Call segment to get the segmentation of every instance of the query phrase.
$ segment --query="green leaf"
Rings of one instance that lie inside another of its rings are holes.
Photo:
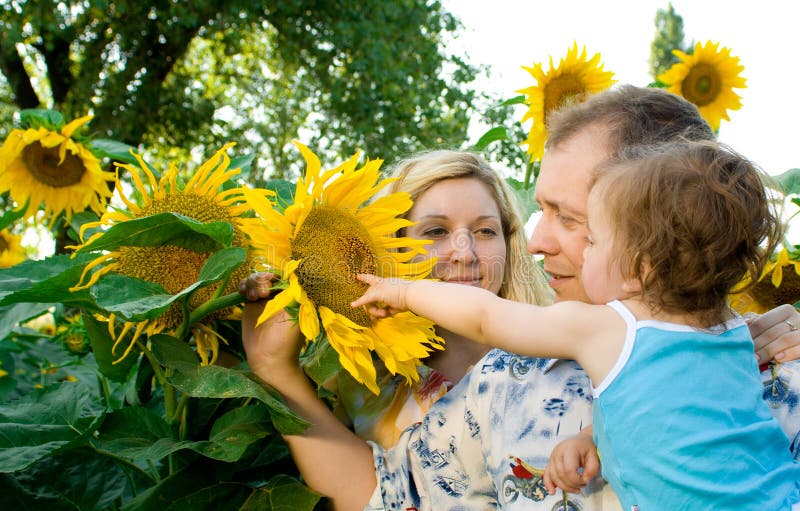
[[[338,354],[330,345],[327,339],[323,337],[311,343],[301,357],[301,364],[306,373],[311,377],[313,381],[320,385],[327,381],[342,369]]]
[[[105,415],[102,408],[83,384],[66,382],[40,391],[34,392],[16,401],[0,406],[0,472],[7,473],[25,469],[37,461],[55,453],[84,442],[98,427]]]
[[[230,160],[229,167],[231,169],[239,168],[241,172],[240,175],[243,176],[247,175],[251,170],[252,164],[255,158],[255,153],[251,153],[249,154],[233,158]]]
[[[121,508],[124,511],[217,511],[223,509],[237,509],[245,500],[250,491],[247,487],[238,482],[223,482],[223,474],[219,474],[212,463],[205,462],[196,463],[185,468],[162,480],[156,485],[141,493],[134,499]]]
[[[47,109],[24,109],[19,112],[21,121],[24,125],[35,129],[41,127],[53,131],[58,131],[66,124],[62,114],[56,111]]]
[[[169,426],[161,416],[148,408],[140,407],[126,407],[108,414],[95,441],[96,447],[122,457],[134,460],[159,460],[191,443],[191,441],[181,442],[176,441]]]
[[[180,247],[200,252],[211,252],[231,245],[233,238],[233,226],[226,222],[199,222],[186,216],[171,212],[166,212],[117,223],[110,228],[100,237],[78,249],[76,253],[104,250],[114,250],[123,246],[149,246],[158,247],[168,245]]]
[[[0,270],[0,306],[9,304],[26,302],[35,303],[59,303],[78,306],[93,306],[88,290],[70,291],[70,287],[76,285],[85,265],[93,257],[82,255],[72,258],[66,255],[50,256],[42,261],[28,260],[12,267]]]
[[[109,274],[102,278],[91,289],[91,294],[99,307],[123,317],[126,321],[137,322],[156,318],[165,312],[170,305],[182,295],[172,295],[166,292],[163,287],[157,284],[120,274]]]
[[[242,372],[218,366],[191,366],[184,364],[172,364],[175,371],[172,375],[167,377],[168,382],[181,391],[193,397],[222,398],[251,397],[259,400],[267,405],[273,424],[282,434],[298,434],[305,430],[309,424],[294,413],[279,397],[262,385],[252,380]]]
[[[79,448],[41,460],[25,470],[5,477],[0,477],[0,493],[6,509],[45,509],[49,511],[64,510],[100,510],[114,509],[115,501],[122,497],[129,481],[127,476],[116,461],[85,448]]]
[[[522,216],[524,222],[535,212],[539,210],[539,206],[534,197],[535,188],[525,188],[525,184],[521,181],[511,178],[506,178],[507,182],[513,190],[520,213]]]
[[[128,321],[135,322],[153,319],[163,314],[172,303],[192,293],[197,289],[210,285],[223,279],[241,265],[246,259],[246,251],[239,247],[230,247],[212,254],[201,269],[197,281],[176,294],[171,296],[161,285],[119,274],[109,274],[99,280],[91,289],[91,295],[99,307],[119,315]]]
[[[0,230],[5,229],[15,221],[23,217],[27,210],[28,206],[30,202],[30,196],[22,207],[16,210],[9,208],[3,215],[0,219]]]
[[[265,188],[274,191],[276,194],[275,201],[277,210],[281,212],[294,202],[295,185],[288,181],[283,179],[271,179],[267,181]]]
[[[500,140],[505,140],[509,138],[506,128],[503,126],[498,126],[492,128],[485,132],[475,144],[474,146],[474,150],[481,151],[485,149],[490,143]]]
[[[786,195],[795,194],[800,194],[800,168],[795,168],[787,171],[782,174],[775,176],[775,180],[780,184],[781,188]]]
[[[118,382],[125,382],[131,375],[131,368],[136,365],[138,358],[137,352],[132,350],[124,359],[117,361],[128,345],[126,342],[132,334],[128,333],[127,338],[122,341],[116,355],[112,351],[115,340],[110,337],[106,324],[94,319],[91,314],[83,314],[84,326],[92,348],[98,368],[103,375],[110,380]]]
[[[186,343],[166,334],[158,334],[149,337],[151,345],[151,350],[157,361],[162,365],[169,367],[173,364],[180,363],[192,365],[199,365],[199,360],[197,354]]]
[[[294,478],[284,475],[276,475],[265,486],[254,491],[238,511],[311,511],[320,500],[321,496]]]
[[[107,139],[92,139],[87,145],[88,149],[98,158],[108,158],[113,160],[138,166],[138,160],[130,153],[136,151],[136,148],[127,144],[115,140]]]
[[[40,315],[49,308],[49,304],[29,303],[20,303],[3,306],[0,306],[0,340],[4,339],[14,330],[16,325],[23,322]]]
[[[212,427],[208,443],[204,442],[192,449],[214,459],[232,462],[240,459],[249,446],[274,431],[269,425],[269,414],[265,405],[261,403],[233,409],[217,419]]]

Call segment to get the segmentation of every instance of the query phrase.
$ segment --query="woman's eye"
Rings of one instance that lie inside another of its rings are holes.
[[[492,237],[497,235],[497,231],[495,229],[486,227],[488,228],[482,228],[478,230],[478,234],[488,237]]]
[[[434,228],[431,228],[424,231],[423,230],[423,234],[427,236],[432,237],[442,236],[446,234],[446,232],[443,228],[439,228],[438,227]]]

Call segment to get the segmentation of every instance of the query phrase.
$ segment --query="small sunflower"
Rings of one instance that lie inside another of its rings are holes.
[[[692,56],[679,50],[673,50],[673,54],[681,59],[657,78],[668,86],[669,91],[685,98],[697,106],[702,116],[714,130],[718,130],[722,119],[729,120],[727,111],[741,108],[741,98],[732,89],[746,87],[746,79],[739,75],[745,69],[739,62],[739,58],[731,56],[731,50],[725,47],[719,48],[719,44],[708,41],[704,45],[698,42],[695,46]]]
[[[528,152],[535,161],[541,159],[547,134],[547,117],[551,112],[571,103],[583,101],[587,95],[599,92],[609,88],[614,83],[613,72],[603,70],[603,66],[600,62],[601,55],[597,53],[588,61],[585,46],[579,56],[577,43],[573,43],[565,58],[561,59],[556,69],[551,55],[549,62],[549,69],[545,72],[542,63],[536,63],[533,68],[524,67],[536,81],[536,85],[516,91],[526,95],[529,108],[521,120],[522,123],[531,118],[533,123],[527,139],[524,143],[528,144]]]
[[[52,225],[59,213],[64,213],[68,222],[74,213],[89,209],[101,215],[111,194],[108,183],[114,181],[114,173],[102,171],[98,159],[83,145],[73,138],[74,131],[91,120],[93,116],[85,116],[68,123],[58,131],[52,131],[45,128],[13,129],[0,150],[0,193],[9,191],[12,199],[19,204],[30,202],[25,216],[33,217],[40,206],[44,208],[45,215]]]
[[[0,268],[7,268],[15,265],[23,261],[26,257],[25,251],[21,244],[21,236],[11,233],[8,229],[0,230]]]
[[[144,203],[140,207],[124,195],[118,180],[116,190],[129,211],[106,212],[98,222],[84,224],[81,229],[82,245],[75,247],[76,251],[102,237],[106,231],[100,231],[87,240],[83,239],[85,230],[100,227],[110,227],[119,223],[160,213],[169,212],[177,213],[203,223],[222,221],[232,224],[234,231],[233,246],[249,248],[249,239],[243,227],[242,214],[250,210],[245,201],[242,187],[220,191],[221,185],[239,173],[239,169],[229,169],[230,160],[225,153],[234,143],[228,143],[199,168],[184,185],[178,185],[178,169],[173,163],[158,181],[140,156],[136,155],[140,169],[127,164],[116,164],[129,171],[134,184]],[[201,268],[212,254],[172,245],[160,246],[124,246],[102,255],[87,265],[76,289],[88,288],[109,271],[159,284],[170,294],[175,294],[196,282]],[[126,321],[120,333],[115,333],[115,317],[112,313],[108,318],[110,332],[116,340],[113,350],[132,329],[133,334],[125,351],[119,359],[125,358],[139,337],[172,330],[181,325],[184,319],[181,305],[174,302],[164,314],[155,319],[134,323]],[[205,324],[199,323],[191,326],[198,354],[204,365],[216,361],[220,337]],[[218,289],[212,285],[200,289],[193,294],[189,304],[190,310],[206,302]],[[250,272],[246,265],[242,265],[228,280],[226,293],[236,292],[235,285]],[[273,192],[259,189],[249,190],[251,194],[266,202]],[[224,309],[206,317],[204,322],[228,316],[232,309]],[[143,173],[149,185],[149,192],[142,178]],[[88,274],[96,269],[88,281],[84,282]]]
[[[422,278],[430,272],[434,261],[410,262],[416,255],[425,253],[426,241],[394,236],[396,231],[412,223],[397,216],[411,209],[412,202],[407,194],[397,193],[386,195],[366,204],[377,192],[392,180],[379,180],[381,160],[368,160],[363,167],[356,169],[358,153],[337,168],[322,171],[319,159],[304,145],[296,143],[304,157],[307,167],[305,176],[297,181],[293,203],[281,213],[256,194],[245,190],[247,200],[260,218],[254,219],[250,233],[257,252],[272,267],[280,270],[287,287],[268,303],[258,322],[262,322],[289,305],[296,309],[299,328],[308,341],[316,340],[322,327],[343,366],[355,379],[377,394],[376,373],[371,352],[375,352],[393,374],[403,375],[409,381],[418,379],[416,365],[434,349],[440,349],[443,340],[435,334],[433,323],[408,311],[373,323],[364,310],[352,308],[349,303],[363,294],[368,286],[354,278],[357,273],[371,273],[388,277]]]
[[[744,293],[736,293],[731,296],[730,304],[736,311],[742,314],[749,312],[754,312],[760,314],[764,313],[782,304],[793,304],[800,301],[800,261],[791,255],[787,249],[783,248],[777,255],[774,261],[769,262],[765,268],[758,282]],[[748,282],[744,282],[742,287],[746,286]]]

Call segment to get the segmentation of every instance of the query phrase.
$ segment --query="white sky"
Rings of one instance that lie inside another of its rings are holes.
[[[551,55],[556,65],[575,40],[581,48],[585,44],[589,57],[599,52],[605,69],[613,71],[618,82],[644,86],[650,83],[648,59],[655,30],[654,22],[657,8],[667,9],[668,0],[547,0],[442,0],[445,8],[460,18],[464,26],[460,35],[453,44],[467,54],[472,64],[491,64],[490,79],[479,81],[480,85],[507,98],[515,96],[515,91],[533,84],[533,77],[520,67],[547,61]],[[742,98],[743,108],[728,113],[732,121],[722,121],[718,138],[761,166],[766,172],[775,175],[800,166],[800,142],[794,125],[800,121],[800,101],[796,92],[800,87],[800,67],[797,63],[799,43],[797,25],[800,20],[800,0],[764,0],[759,2],[736,0],[672,0],[677,15],[683,16],[685,43],[711,40],[729,48],[745,68],[743,75],[747,80],[747,88],[736,90]]]

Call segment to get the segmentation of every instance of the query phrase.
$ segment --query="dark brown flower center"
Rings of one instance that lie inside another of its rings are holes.
[[[357,273],[376,273],[376,259],[369,232],[355,217],[345,211],[330,207],[315,207],[308,215],[291,244],[292,258],[302,260],[296,272],[300,284],[310,299],[318,306],[324,306],[362,326],[369,326],[371,321],[368,315],[361,309],[355,309],[350,306],[351,302],[363,294],[368,286],[355,279]]]
[[[46,185],[57,188],[70,186],[80,182],[86,169],[81,158],[67,151],[64,160],[59,163],[59,147],[44,148],[39,141],[35,141],[23,148],[22,157],[26,167],[36,180]]]
[[[681,86],[682,94],[685,98],[694,104],[701,107],[709,104],[716,100],[722,89],[722,80],[718,71],[714,66],[704,63],[697,63],[691,69],[683,81]]]
[[[586,92],[585,84],[579,77],[573,74],[565,74],[552,79],[544,88],[544,116],[546,120],[550,112],[554,111],[574,102],[580,102],[585,98]]]

